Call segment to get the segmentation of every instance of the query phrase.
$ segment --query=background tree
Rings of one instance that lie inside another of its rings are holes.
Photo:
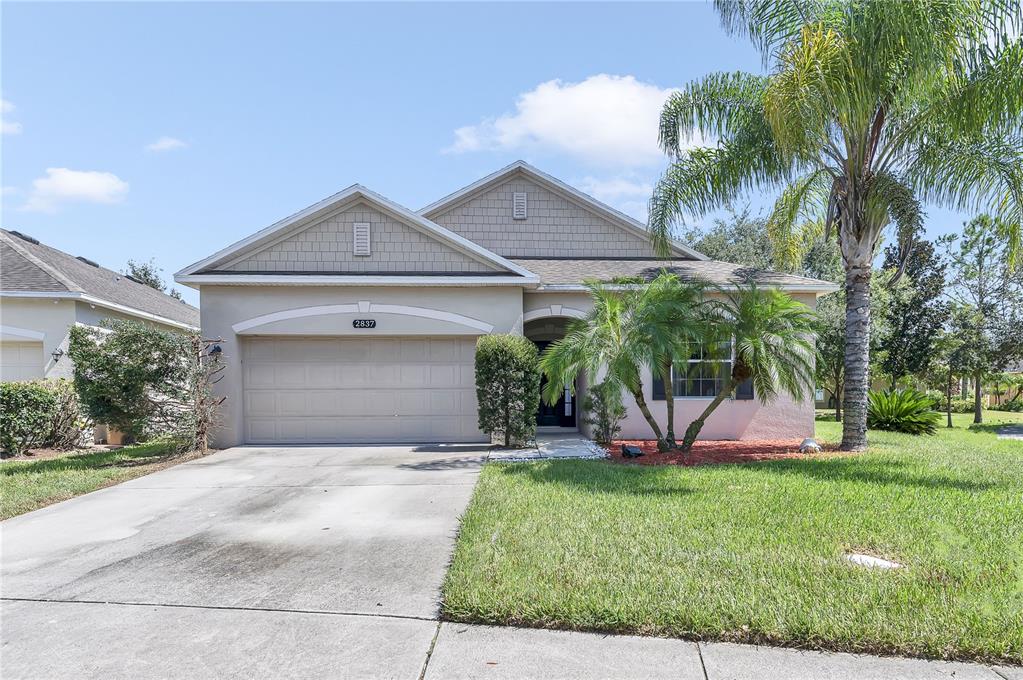
[[[750,190],[782,191],[768,222],[776,256],[797,254],[813,229],[836,234],[843,258],[846,296],[845,398],[842,449],[855,451],[866,447],[866,403],[869,378],[870,302],[872,266],[882,232],[893,224],[903,261],[921,224],[921,200],[952,207],[984,206],[1001,216],[1002,237],[1018,250],[1023,193],[1023,78],[1023,38],[1013,35],[1023,12],[1019,3],[825,0],[715,0],[727,31],[749,37],[761,51],[770,74],[716,73],[689,84],[668,98],[661,116],[660,144],[673,161],[655,188],[650,205],[650,228],[665,256],[674,223],[686,216],[698,216],[739,200]],[[695,135],[717,140],[715,146],[688,148]]]
[[[882,357],[879,363],[880,369],[890,379],[893,389],[899,380],[906,376],[920,373],[926,368],[934,344],[949,316],[949,308],[944,295],[946,266],[935,250],[934,244],[918,237],[912,251],[904,264],[904,275],[908,284],[902,295],[893,295],[885,308],[886,328],[878,343]],[[890,270],[898,269],[902,255],[896,246],[885,248],[884,268]]]
[[[952,276],[947,295],[959,309],[956,321],[960,331],[971,346],[960,354],[961,367],[972,376],[974,384],[974,423],[982,423],[982,402],[984,379],[990,373],[1002,370],[1010,363],[1023,355],[1023,268],[1013,267],[1010,248],[1000,237],[1005,228],[989,215],[982,215],[965,224],[961,237],[954,234],[940,240],[946,248]]]
[[[139,262],[129,259],[127,263],[126,269],[123,273],[152,288],[161,292],[164,292],[176,299],[182,299],[181,293],[177,289],[171,288],[164,284],[161,274],[162,269],[157,266],[154,259],[151,258],[148,262]]]
[[[767,232],[765,218],[752,215],[748,205],[739,212],[728,206],[728,218],[716,218],[709,229],[691,227],[682,233],[682,240],[700,252],[715,260],[739,264],[752,268],[769,270],[776,269],[772,254],[772,245]]]

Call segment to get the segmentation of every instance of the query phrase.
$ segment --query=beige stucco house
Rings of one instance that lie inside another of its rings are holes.
[[[72,377],[73,366],[67,354],[70,329],[76,325],[99,327],[105,319],[128,319],[146,322],[165,329],[196,330],[199,324],[199,310],[118,272],[106,269],[83,257],[77,257],[41,243],[36,239],[16,231],[0,230],[0,381],[11,381]]]
[[[727,285],[752,274],[765,284],[780,286],[810,306],[833,284],[782,274],[743,271],[739,266],[712,260],[679,243],[670,262],[655,259],[644,225],[525,163],[516,162],[414,213],[358,184],[282,220],[178,272],[174,280],[200,290],[203,335],[222,338],[228,375],[218,386],[228,398],[217,445],[358,442],[478,441],[473,361],[476,338],[487,333],[521,333],[541,345],[563,336],[567,322],[583,316],[591,306],[583,281],[652,278],[661,268]],[[813,433],[813,405],[780,401],[765,408],[747,393],[719,408],[702,432],[707,438],[798,437]],[[703,408],[715,382],[696,365],[674,381],[678,421],[682,428]],[[541,427],[574,430],[580,426],[579,397],[586,390],[586,376],[579,376],[557,405],[542,407],[537,417]],[[648,427],[629,399],[630,409],[622,429],[626,437],[650,437]],[[664,420],[663,386],[643,375],[655,413]]]

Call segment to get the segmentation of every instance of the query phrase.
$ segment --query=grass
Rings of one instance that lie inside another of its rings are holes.
[[[995,422],[1023,422],[1023,414],[986,412],[987,425],[969,430],[970,415],[954,415],[956,427],[931,437],[871,432],[871,451],[856,456],[686,468],[623,466],[597,460],[487,465],[463,520],[452,565],[444,583],[443,616],[458,621],[620,632],[930,657],[1023,662],[1023,444],[995,438]],[[892,572],[852,567],[841,558],[846,551],[864,552],[901,562],[906,568]],[[839,423],[817,422],[818,436],[827,442],[840,439]]]
[[[7,461],[0,464],[0,519],[5,519],[114,484],[144,475],[190,458],[189,454],[176,455],[174,445],[166,442],[154,442],[113,450],[69,455],[35,461]]]

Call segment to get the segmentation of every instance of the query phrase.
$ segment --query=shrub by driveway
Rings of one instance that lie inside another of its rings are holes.
[[[1023,560],[1018,528],[1023,525],[1023,446],[984,429],[967,430],[964,416],[956,429],[928,437],[872,432],[872,451],[853,457],[780,461],[746,465],[640,467],[593,461],[554,461],[486,467],[464,518],[454,559],[445,584],[443,614],[453,620],[665,635],[951,658],[1023,661],[1023,600],[1018,586]],[[865,553],[898,561],[905,568],[886,572],[855,567],[842,558],[845,552]],[[837,441],[840,423],[817,423],[822,440]],[[991,421],[1016,415],[989,413]]]

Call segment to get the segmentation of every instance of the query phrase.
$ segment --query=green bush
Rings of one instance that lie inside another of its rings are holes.
[[[50,433],[50,427],[56,403],[56,396],[41,382],[0,382],[0,446],[5,454],[20,455],[31,449],[43,446]]]
[[[620,388],[607,382],[603,382],[596,385],[589,390],[584,401],[584,409],[587,414],[583,421],[591,426],[594,440],[598,443],[605,445],[610,444],[621,432],[620,421],[625,418],[626,412],[623,402]]]
[[[97,422],[109,424],[137,441],[160,437],[177,441],[181,448],[205,451],[208,435],[219,421],[219,408],[224,399],[213,394],[212,387],[225,367],[219,361],[220,353],[210,351],[212,342],[202,340],[197,333],[172,332],[134,321],[112,321],[106,323],[110,332],[81,326],[72,328],[69,353],[76,366],[74,384],[85,410]]]
[[[475,372],[478,407],[478,426],[480,430],[503,441],[505,446],[524,443],[535,436],[536,414],[539,404],[540,373],[538,351],[534,343],[522,336],[514,335],[485,335],[478,340],[475,359]]]
[[[1017,400],[1015,401],[1010,401],[997,405],[992,406],[991,409],[994,410],[1008,412],[1023,412],[1023,400]]]
[[[0,383],[0,446],[5,454],[20,455],[33,448],[50,447],[60,450],[70,450],[85,444],[85,431],[89,423],[82,411],[72,383],[67,379]]]
[[[891,391],[870,391],[868,397],[867,429],[896,431],[915,435],[926,434],[934,434],[941,419],[941,414],[932,409],[932,400],[925,394],[913,389]]]

